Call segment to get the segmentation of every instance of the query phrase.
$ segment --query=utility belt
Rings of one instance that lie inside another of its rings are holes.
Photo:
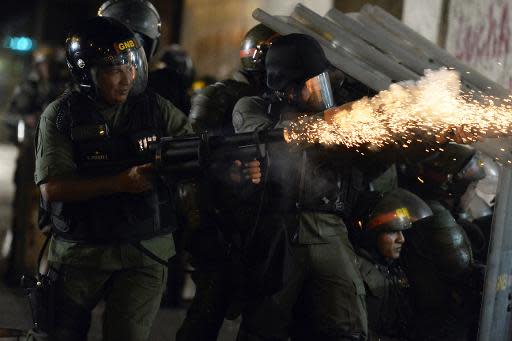
[[[174,227],[173,229],[160,229],[159,231],[142,233],[139,231],[121,237],[114,240],[110,239],[94,239],[90,237],[86,236],[76,236],[53,229],[53,235],[55,239],[70,242],[76,243],[84,245],[109,245],[115,243],[135,243],[157,237],[167,235],[175,231]]]
[[[75,203],[59,202],[47,203],[41,200],[41,208],[44,213],[40,216],[45,218],[40,222],[44,224],[51,223],[53,233],[57,239],[87,244],[110,244],[120,242],[129,242],[143,240],[173,232],[177,226],[177,221],[174,212],[175,208],[169,195],[160,195],[155,191],[164,190],[163,188],[155,188],[154,192],[149,192],[142,194],[129,194],[123,193]]]

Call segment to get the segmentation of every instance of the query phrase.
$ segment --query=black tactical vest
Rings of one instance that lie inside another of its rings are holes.
[[[149,162],[151,158],[148,146],[162,135],[163,120],[155,105],[156,99],[154,94],[149,93],[133,98],[129,98],[126,104],[130,109],[123,119],[121,126],[112,131],[91,100],[77,92],[65,94],[58,111],[57,125],[58,131],[71,138],[77,173],[82,177],[95,177],[115,174],[136,165]],[[137,241],[172,232],[176,225],[176,217],[170,188],[161,179],[157,178],[151,191],[137,194],[123,193],[102,196],[79,202],[42,202],[43,209],[51,213],[51,221],[55,235],[59,238],[72,241],[87,243],[105,243]]]
[[[373,257],[371,253],[364,249],[358,249],[357,253],[359,257],[359,269],[365,284],[366,294],[366,307],[368,315],[368,326],[370,330],[370,334],[378,335],[382,340],[387,340],[387,338],[408,339],[404,336],[410,334],[410,323],[412,315],[409,292],[409,283],[405,274],[396,261],[388,264],[384,259],[382,262],[375,260],[381,257]]]
[[[270,168],[269,177],[274,184],[270,190],[272,197],[282,199],[277,204],[281,211],[287,212],[291,210],[308,211],[318,211],[340,215],[344,219],[351,217],[353,209],[361,193],[368,188],[368,181],[360,166],[360,157],[354,152],[347,149],[343,150],[316,145],[293,152],[289,151],[290,145],[269,146]],[[282,106],[273,106],[277,113],[269,109],[270,116],[275,121],[279,119],[280,115],[288,111],[297,110],[292,107]],[[276,207],[274,202],[270,207]]]

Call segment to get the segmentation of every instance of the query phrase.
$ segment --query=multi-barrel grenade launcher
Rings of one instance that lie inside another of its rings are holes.
[[[227,136],[210,136],[206,133],[198,136],[172,137],[165,137],[152,144],[150,148],[153,151],[155,168],[159,172],[165,174],[183,174],[190,175],[197,174],[202,170],[206,168],[214,162],[227,162],[237,160],[246,161],[265,157],[267,145],[271,143],[285,142],[286,139],[285,130],[281,129],[273,130],[261,130],[250,133],[244,133]]]
[[[89,175],[113,173],[120,172],[134,166],[149,163],[153,163],[157,172],[163,175],[171,175],[175,177],[192,177],[198,175],[213,163],[231,162],[236,160],[247,161],[264,157],[269,143],[286,142],[286,130],[280,129],[276,130],[260,130],[255,132],[238,134],[227,136],[211,136],[207,133],[174,137],[159,137],[142,133],[136,136],[113,137],[107,135],[100,139],[91,139],[87,142],[80,144],[81,149],[78,153],[78,160],[84,173]]]

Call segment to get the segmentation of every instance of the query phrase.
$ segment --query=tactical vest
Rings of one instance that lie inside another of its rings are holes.
[[[357,251],[359,258],[359,268],[364,282],[366,291],[366,306],[368,314],[368,325],[371,334],[377,334],[379,338],[384,340],[388,337],[403,337],[409,333],[408,329],[412,314],[409,295],[409,283],[407,278],[401,268],[396,264],[386,264],[377,262],[366,249],[360,249]]]
[[[318,211],[340,215],[344,219],[351,217],[353,209],[361,193],[368,188],[368,180],[359,165],[359,156],[348,150],[339,150],[332,148],[326,148],[320,145],[313,145],[307,148],[303,148],[294,152],[289,150],[290,144],[269,146],[270,162],[270,177],[275,183],[275,188],[269,191],[277,191],[273,196],[282,198],[279,204],[282,211],[298,210],[303,211]],[[290,109],[285,106],[277,107],[278,114],[272,112],[273,108],[268,108],[272,119],[277,120],[280,114]]]
[[[72,140],[74,158],[77,168],[77,174],[82,177],[106,176],[118,173],[136,165],[145,163],[151,160],[149,147],[150,143],[157,140],[162,134],[163,121],[155,105],[156,99],[154,94],[148,93],[135,98],[129,98],[126,104],[130,107],[123,118],[121,126],[112,131],[102,115],[91,100],[77,92],[72,92],[64,95],[58,110],[57,129]],[[137,241],[172,232],[176,225],[175,208],[171,199],[173,191],[158,177],[154,182],[152,191],[137,194],[121,193],[101,196],[78,202],[42,202],[42,208],[50,213],[54,234],[61,239],[91,244]]]
[[[208,86],[192,98],[192,103],[189,117],[192,125],[195,131],[204,131],[206,130],[214,135],[232,135],[234,132],[232,121],[232,115],[235,105],[240,98],[247,96],[253,96],[260,95],[264,92],[264,87],[248,73],[239,72],[242,77],[246,79],[249,83],[240,80],[228,79],[220,81]]]

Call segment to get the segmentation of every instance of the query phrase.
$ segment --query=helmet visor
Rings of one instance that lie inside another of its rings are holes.
[[[124,85],[129,87],[130,95],[137,95],[142,93],[146,90],[148,75],[148,66],[144,50],[140,45],[134,43],[133,47],[128,47],[116,54],[110,54],[107,56],[100,59],[96,64],[99,70],[117,73],[122,78],[122,82],[129,83]],[[121,43],[116,45],[120,50],[125,46],[130,46]],[[96,84],[97,88],[102,89],[102,84]],[[99,77],[94,77],[97,82]]]
[[[302,101],[306,106],[312,110],[317,111],[321,111],[330,108],[334,106],[334,101],[329,76],[327,71],[322,73],[307,80],[303,86],[301,95],[302,97]]]

